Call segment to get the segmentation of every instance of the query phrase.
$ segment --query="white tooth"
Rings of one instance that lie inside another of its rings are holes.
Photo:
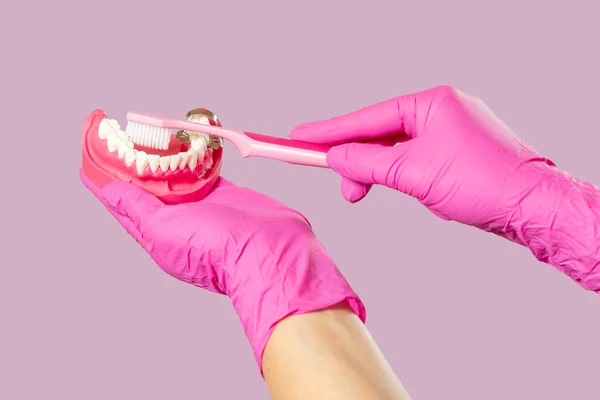
[[[108,136],[107,141],[107,145],[109,152],[113,152],[118,149],[119,140],[117,136],[114,132],[110,132]]]
[[[132,165],[135,161],[136,157],[135,152],[133,149],[128,149],[125,154],[125,162],[128,167]]]
[[[142,151],[138,151],[136,157],[136,163],[137,173],[141,175],[148,164],[148,154]]]
[[[165,157],[160,157],[160,161],[159,162],[161,171],[164,172],[165,172],[169,169],[170,161],[170,157],[168,156],[163,156]]]
[[[107,139],[108,135],[112,130],[108,119],[104,118],[100,123],[99,125],[98,132],[99,138],[103,139]]]
[[[187,164],[188,163],[189,155],[187,152],[179,152],[178,155],[180,159],[179,166],[179,168],[183,170]]]
[[[197,167],[198,155],[196,150],[192,149],[191,148],[188,152],[189,156],[189,167],[192,172],[195,171],[196,167]]]
[[[180,156],[176,154],[177,155],[171,155],[170,158],[170,167],[171,171],[175,171],[177,168],[179,164],[180,160]]]
[[[205,157],[206,151],[206,149],[199,149],[197,158],[199,163],[201,163]]]
[[[118,149],[117,147],[118,153],[118,157],[121,159],[123,159],[128,148],[127,143],[121,140],[118,143]]]
[[[203,134],[202,137],[200,137],[194,141],[192,143],[192,148],[200,149],[201,148],[205,148],[207,147],[207,143],[205,139]]]
[[[159,166],[160,156],[159,156],[155,154],[150,154],[152,155],[148,155],[148,159],[149,163],[152,173],[156,173],[158,169]]]
[[[114,130],[118,132],[120,130],[121,130],[120,126],[117,120],[113,119],[110,119],[109,122],[111,126],[113,129]]]
[[[207,149],[207,147],[203,140],[198,140],[198,142],[197,142],[192,145],[192,149],[196,150],[197,154],[197,158],[198,160],[202,160]]]

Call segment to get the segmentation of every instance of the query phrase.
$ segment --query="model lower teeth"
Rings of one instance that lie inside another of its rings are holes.
[[[190,149],[185,152],[180,152],[177,154],[162,156],[155,154],[149,154],[143,151],[135,149],[133,143],[128,140],[127,136],[116,120],[105,118],[100,123],[98,131],[99,138],[105,140],[108,151],[112,153],[117,152],[118,158],[123,160],[124,164],[130,168],[134,163],[138,174],[142,175],[148,169],[153,175],[159,171],[165,172],[169,171],[183,170],[187,167],[193,172],[197,170],[200,175],[212,166],[211,149],[208,147],[212,140],[209,135],[201,134],[195,135],[190,144]]]

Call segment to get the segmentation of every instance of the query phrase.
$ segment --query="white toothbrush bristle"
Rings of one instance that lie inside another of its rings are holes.
[[[128,121],[126,129],[126,134],[131,142],[138,145],[155,149],[163,150],[167,150],[169,146],[171,134],[171,130],[167,128],[162,128],[148,125],[131,121]]]

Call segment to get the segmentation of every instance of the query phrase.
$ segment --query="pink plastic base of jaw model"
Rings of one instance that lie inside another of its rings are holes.
[[[201,178],[187,167],[183,170],[170,171],[154,174],[148,173],[140,176],[135,169],[135,165],[128,167],[118,157],[116,152],[110,153],[102,139],[97,136],[100,123],[106,116],[103,110],[98,109],[91,112],[84,120],[82,144],[82,165],[84,174],[96,185],[101,188],[111,182],[118,181],[125,181],[133,183],[139,186],[153,194],[166,204],[178,204],[201,200],[212,190],[219,177],[222,160],[222,146],[218,149],[212,149],[213,165]]]

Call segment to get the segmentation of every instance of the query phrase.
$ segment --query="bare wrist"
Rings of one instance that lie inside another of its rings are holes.
[[[351,309],[341,302],[340,304],[322,310],[299,315],[294,315],[280,321],[267,344],[263,360],[264,375],[274,399],[308,399],[317,400],[335,398],[342,398],[350,400],[366,399],[375,400],[406,400],[410,399],[404,388],[383,356],[362,322]]]

